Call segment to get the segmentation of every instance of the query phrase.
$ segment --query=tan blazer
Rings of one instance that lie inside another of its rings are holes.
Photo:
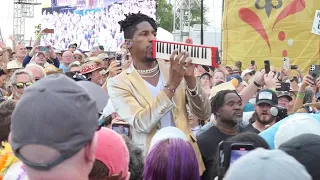
[[[182,82],[176,90],[175,94],[171,101],[163,91],[160,92],[157,97],[153,98],[151,93],[142,78],[132,65],[125,71],[115,77],[109,79],[107,85],[109,95],[116,111],[122,119],[130,124],[131,128],[132,139],[138,146],[144,150],[144,155],[147,155],[148,150],[152,138],[157,131],[159,126],[158,125],[163,116],[168,112],[172,110],[173,117],[176,127],[182,130],[186,134],[189,141],[192,145],[196,153],[199,164],[200,176],[204,172],[205,168],[201,158],[201,154],[197,145],[195,137],[192,132],[188,122],[186,104],[186,98],[187,96],[190,108],[194,115],[200,119],[207,119],[210,117],[211,111],[208,99],[200,86],[198,82],[198,95],[192,96],[186,89],[185,82]],[[159,60],[159,66],[165,85],[169,78],[169,65]]]

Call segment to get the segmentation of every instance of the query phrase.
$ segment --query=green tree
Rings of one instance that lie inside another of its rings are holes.
[[[156,13],[157,18],[158,26],[161,27],[166,30],[170,32],[174,31],[173,30],[173,8],[172,4],[167,3],[167,0],[157,0],[157,15]]]
[[[157,0],[157,19],[159,27],[161,27],[165,29],[170,32],[174,31],[173,30],[173,5],[169,3],[167,3],[167,0]],[[201,18],[200,3],[192,2],[191,11],[191,20],[190,25],[192,26],[195,24],[200,24],[201,22]],[[208,7],[204,6],[204,24],[208,25],[208,19],[207,21],[206,15],[208,11]],[[178,11],[179,13],[179,8]]]
[[[191,9],[192,18],[190,23],[191,25],[191,26],[195,24],[201,24],[201,15],[200,2],[198,3],[200,4],[194,3],[192,4]],[[208,25],[209,22],[207,18],[206,19],[206,15],[208,11],[208,7],[204,5],[203,14],[204,12],[204,17],[203,21],[205,25]],[[201,1],[202,0],[198,0],[200,1]]]

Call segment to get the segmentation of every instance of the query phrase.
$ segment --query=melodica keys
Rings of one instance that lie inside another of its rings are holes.
[[[218,47],[214,47],[199,45],[189,44],[177,42],[171,42],[155,40],[152,43],[153,58],[168,60],[170,59],[170,57],[174,50],[177,50],[179,54],[183,51],[188,51],[189,55],[189,57],[191,57],[193,65],[194,64],[204,65],[209,66],[216,67],[220,64],[217,61],[216,56],[218,51]]]

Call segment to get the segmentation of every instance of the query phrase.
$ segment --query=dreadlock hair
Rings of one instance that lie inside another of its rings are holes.
[[[234,90],[222,90],[218,92],[217,93],[217,94],[211,98],[211,111],[214,115],[218,115],[216,113],[219,109],[220,108],[224,105],[224,98],[227,94],[232,93],[234,93],[238,95],[240,99],[241,99],[241,98],[238,93]]]
[[[120,31],[122,32],[123,30],[124,34],[124,38],[127,39],[132,39],[135,32],[137,30],[136,25],[144,21],[145,21],[149,22],[155,31],[157,31],[157,25],[154,19],[144,14],[143,15],[140,11],[137,13],[133,13],[125,14],[126,18],[124,20],[117,22],[119,23],[121,28]]]

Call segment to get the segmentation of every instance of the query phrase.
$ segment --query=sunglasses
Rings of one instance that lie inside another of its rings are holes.
[[[74,59],[80,59],[81,61],[82,57],[78,56],[74,56]]]
[[[19,89],[23,89],[24,87],[28,87],[32,85],[34,83],[30,82],[28,82],[24,83],[20,82],[15,84],[14,85]]]

